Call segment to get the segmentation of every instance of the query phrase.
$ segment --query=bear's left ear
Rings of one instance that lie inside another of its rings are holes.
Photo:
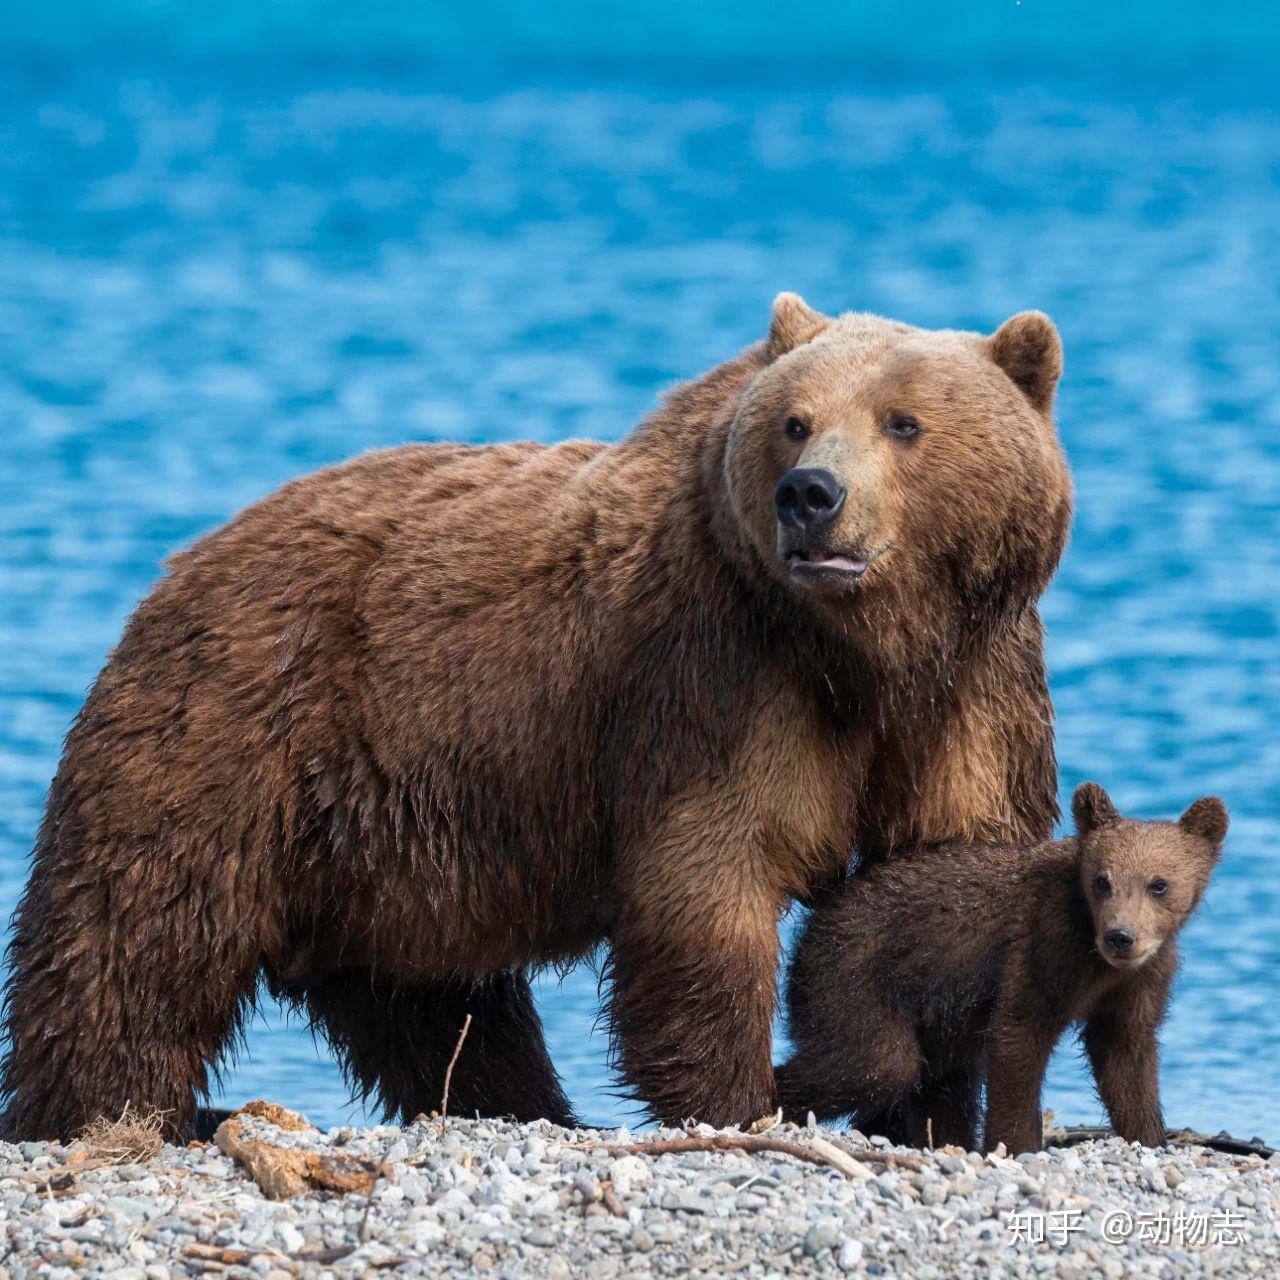
[[[768,356],[773,360],[810,341],[826,328],[830,322],[829,318],[809,307],[799,295],[785,292],[778,295],[773,304],[768,342]]]
[[[1120,816],[1108,794],[1102,786],[1093,782],[1084,782],[1078,787],[1073,795],[1072,808],[1078,834],[1083,836],[1098,828],[1120,822]]]
[[[1228,813],[1222,800],[1215,796],[1207,796],[1199,799],[1189,806],[1179,819],[1179,825],[1186,831],[1207,841],[1216,848],[1221,845],[1225,837],[1229,823]]]
[[[1063,370],[1063,351],[1058,331],[1048,316],[1038,311],[1025,311],[1014,316],[1003,324],[986,342],[991,359],[1021,389],[1036,410],[1047,414],[1051,409],[1055,392]]]

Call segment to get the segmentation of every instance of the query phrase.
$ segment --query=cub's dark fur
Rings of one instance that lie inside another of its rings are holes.
[[[977,1144],[976,1080],[987,1080],[986,1147],[1002,1143],[1013,1154],[1041,1146],[1040,1090],[1050,1054],[1066,1028],[1079,1022],[1100,1093],[1118,1135],[1153,1146],[1164,1139],[1157,1073],[1157,1036],[1176,966],[1176,935],[1200,900],[1228,829],[1227,812],[1216,796],[1196,801],[1176,823],[1124,820],[1099,785],[1086,783],[1075,792],[1076,837],[1028,846],[937,848],[865,869],[813,913],[789,971],[788,1009],[795,1054],[777,1073],[782,1105],[793,1114],[852,1115],[865,1123],[889,1112],[920,1146],[926,1139],[971,1148]]]

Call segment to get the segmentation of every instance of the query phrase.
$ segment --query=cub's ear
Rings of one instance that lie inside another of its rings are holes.
[[[1097,783],[1085,782],[1078,787],[1073,795],[1072,808],[1078,834],[1082,836],[1095,829],[1120,822],[1120,815],[1106,791]]]
[[[798,294],[783,292],[778,295],[773,303],[768,342],[768,354],[770,359],[776,359],[799,346],[810,341],[825,329],[830,322],[828,317],[810,308]]]
[[[1038,311],[1025,311],[1014,316],[1003,324],[987,341],[988,352],[992,360],[1023,392],[1038,411],[1048,413],[1051,409],[1055,392],[1063,370],[1063,351],[1058,331],[1047,315]]]
[[[1179,824],[1184,830],[1205,840],[1216,847],[1221,845],[1225,837],[1229,823],[1228,813],[1224,802],[1216,796],[1205,796],[1192,803],[1180,817]]]

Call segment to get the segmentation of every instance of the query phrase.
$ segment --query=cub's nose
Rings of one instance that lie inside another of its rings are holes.
[[[778,519],[783,524],[808,529],[831,522],[838,516],[843,507],[848,492],[830,472],[822,468],[794,468],[783,475],[776,489],[775,500]]]
[[[1127,956],[1132,950],[1134,942],[1134,934],[1127,929],[1117,928],[1108,931],[1104,936],[1104,941],[1109,950],[1118,956]]]

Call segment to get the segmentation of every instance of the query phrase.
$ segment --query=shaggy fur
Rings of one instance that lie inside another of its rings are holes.
[[[1050,1053],[1068,1026],[1079,1022],[1100,1094],[1116,1132],[1126,1140],[1159,1146],[1164,1136],[1157,1076],[1157,1036],[1176,966],[1176,935],[1201,899],[1229,821],[1221,801],[1210,796],[1194,803],[1177,823],[1122,821],[1101,787],[1085,783],[1075,795],[1076,837],[1029,847],[938,848],[860,871],[811,916],[794,958],[788,982],[788,1012],[796,1053],[777,1073],[784,1108],[796,1116],[811,1109],[822,1119],[851,1114],[865,1130],[868,1116],[903,1118],[914,1145],[952,1143],[971,1149],[977,1144],[976,1082],[987,1079],[986,1146],[1018,1153],[1041,1147],[1040,1092]]]
[[[1056,815],[1051,723],[1035,602],[1057,564],[1069,522],[1069,481],[1049,412],[1061,354],[1051,323],[1033,312],[1013,319],[995,337],[921,330],[859,314],[828,320],[783,294],[766,342],[685,387],[619,445],[412,446],[366,456],[285,486],[182,554],[135,614],[70,732],[14,928],[3,1077],[7,1135],[62,1135],[125,1104],[169,1111],[183,1128],[260,981],[297,1002],[332,1043],[354,1083],[404,1117],[439,1105],[444,1068],[466,1011],[475,1017],[452,1081],[455,1109],[568,1120],[569,1109],[545,1050],[526,975],[534,966],[570,963],[607,942],[616,1057],[626,1083],[660,1118],[747,1122],[774,1105],[770,1050],[779,914],[793,898],[841,877],[854,841],[871,858],[920,842],[1042,838]],[[850,494],[829,546],[875,554],[860,580],[798,581],[784,556],[774,490],[786,469],[815,461],[835,470]],[[890,436],[888,419],[905,411],[924,427],[917,439]],[[784,425],[799,413],[810,434],[795,441]]]

